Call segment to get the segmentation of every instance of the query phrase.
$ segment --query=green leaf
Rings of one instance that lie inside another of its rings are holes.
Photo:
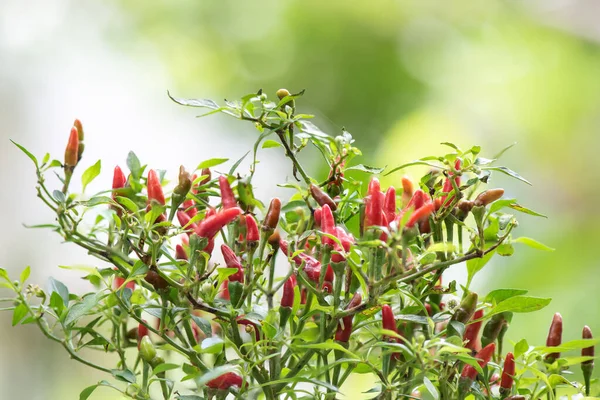
[[[514,171],[506,167],[502,166],[490,166],[488,167],[483,167],[480,169],[484,170],[488,170],[501,172],[505,174],[523,182],[529,185],[531,185],[531,183],[527,180]]]
[[[170,370],[177,369],[181,366],[177,364],[166,363],[162,363],[164,364],[160,364],[153,369],[153,374],[157,375],[158,374],[162,372],[168,371]]]
[[[520,289],[497,289],[488,293],[484,300],[484,302],[495,304],[499,303],[509,298],[521,295],[524,295],[528,293],[528,290]]]
[[[141,275],[145,275],[148,271],[149,267],[143,262],[141,260],[137,260],[135,263],[129,276],[130,278]]]
[[[4,280],[10,281],[10,279],[7,272],[4,268],[0,268],[0,277],[6,279]]]
[[[136,382],[136,378],[134,373],[128,369],[124,370],[122,370],[112,369],[111,372],[115,378],[122,381],[130,383],[134,383]]]
[[[51,293],[55,292],[56,293],[61,297],[63,301],[63,305],[67,306],[69,302],[69,292],[67,287],[61,282],[57,280],[50,276],[49,281],[49,288],[48,292]]]
[[[381,168],[366,165],[362,164],[358,164],[360,165],[357,165],[346,168],[346,171],[351,170],[355,170],[364,172],[372,174],[378,174],[382,173],[385,169],[385,167]]]
[[[490,315],[505,312],[527,313],[539,310],[547,306],[551,302],[551,298],[543,298],[527,296],[514,296],[499,303],[496,307],[492,309]]]
[[[214,109],[218,109],[220,107],[213,100],[207,99],[190,99],[176,98],[171,96],[169,92],[167,92],[168,96],[175,102],[181,105],[193,107],[198,107]]]
[[[273,148],[280,147],[281,145],[280,143],[274,140],[266,140],[262,145],[261,147],[264,149],[269,148]]]
[[[547,216],[536,212],[518,204],[515,199],[500,199],[493,203],[489,208],[488,215],[492,214],[506,207],[508,207],[517,211],[530,215],[542,217],[547,218]]]
[[[526,245],[532,248],[545,251],[554,251],[555,249],[547,246],[531,238],[525,237],[520,237],[511,240],[512,243],[521,243]]]
[[[515,355],[514,353],[515,358],[517,358],[521,355],[526,353],[528,351],[529,347],[528,343],[525,338],[520,340],[520,341],[515,344],[514,349]]]
[[[228,173],[228,175],[233,175],[236,170],[241,163],[250,152],[249,150],[248,152],[244,154],[241,158],[234,163]]]
[[[426,376],[423,378],[423,382],[425,386],[431,395],[434,400],[438,400],[439,398],[439,393],[437,389],[429,379]]]
[[[342,346],[338,343],[328,340],[328,341],[321,343],[312,344],[298,345],[292,347],[303,349],[327,350],[337,350],[342,352],[355,359],[358,359],[359,357],[347,349]]]
[[[22,272],[20,275],[20,280],[22,284],[27,280],[30,275],[31,269],[30,271],[30,266],[27,266]]]
[[[228,161],[230,159],[226,158],[211,158],[213,159],[209,159],[202,162],[197,166],[197,170],[200,170],[206,168],[210,168],[224,163]]]
[[[79,396],[79,400],[87,400],[89,397],[95,390],[99,385],[93,385],[86,388],[81,392]]]
[[[428,161],[433,160],[438,160],[438,157],[427,157],[407,163],[394,168],[386,173],[385,176],[387,176],[395,172],[403,169],[410,166],[421,165],[425,165],[433,168],[440,169],[440,166],[436,164],[428,162]]]
[[[69,309],[65,318],[64,323],[66,325],[70,325],[75,322],[79,319],[84,316],[98,304],[100,299],[105,295],[101,292],[85,295],[80,302],[76,303],[71,307]]]
[[[223,339],[217,336],[213,336],[203,340],[200,346],[202,353],[219,354],[223,351],[224,343]]]
[[[498,159],[507,151],[517,144],[517,142],[514,142],[503,149],[497,154],[495,155],[494,159]]]
[[[123,206],[133,213],[136,213],[139,209],[135,202],[126,197],[118,196],[117,195],[116,200],[116,201]]]
[[[23,146],[15,142],[11,139],[10,141],[16,146],[32,160],[37,170],[38,167],[39,169],[37,158]]]
[[[195,323],[202,331],[207,337],[211,337],[212,335],[212,328],[210,322],[204,318],[200,317],[197,316],[192,314],[191,317],[192,319]]]
[[[126,162],[129,169],[132,175],[135,180],[139,180],[141,177],[142,171],[141,164],[138,158],[134,152],[130,151],[128,154]]]
[[[28,310],[25,304],[21,303],[14,309],[12,323],[12,327],[16,325],[27,315],[28,311]]]
[[[469,286],[472,280],[476,273],[480,271],[490,260],[495,252],[496,251],[492,251],[480,258],[475,258],[467,261],[466,265],[468,273],[467,286]]]
[[[52,193],[52,195],[56,201],[60,203],[64,203],[66,199],[64,193],[58,190],[54,190]]]
[[[570,341],[563,343],[558,346],[543,346],[535,347],[534,350],[543,353],[566,352],[574,350],[577,350],[594,346],[600,343],[600,338],[595,338],[593,339],[579,339]]]
[[[88,184],[90,183],[100,174],[101,170],[101,160],[98,160],[95,164],[86,169],[82,175],[81,179],[82,185],[82,191],[84,192]]]

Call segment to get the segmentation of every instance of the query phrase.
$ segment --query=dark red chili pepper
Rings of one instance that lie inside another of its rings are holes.
[[[425,221],[434,211],[434,206],[432,202],[427,202],[421,207],[413,212],[410,217],[406,224],[406,227],[410,228],[414,226],[416,223]]]
[[[383,329],[389,330],[397,333],[397,328],[395,319],[392,308],[388,305],[387,304],[383,305],[381,310],[382,314],[382,325]]]
[[[238,257],[235,253],[230,247],[225,244],[221,244],[221,251],[223,255],[225,263],[228,268],[236,268],[238,271],[228,277],[229,281],[244,283],[244,273],[242,265]]]
[[[64,163],[65,167],[73,168],[77,165],[78,161],[79,137],[77,129],[74,125],[71,129],[68,142],[65,150]]]
[[[258,242],[260,238],[257,223],[253,216],[251,215],[246,215],[246,238],[247,242],[252,243]]]
[[[348,315],[350,316],[343,317],[338,324],[337,329],[335,336],[335,340],[345,343],[349,341],[350,336],[352,332],[352,327],[353,315]],[[346,310],[351,309],[360,305],[362,301],[361,295],[357,291],[354,295],[348,305],[347,304]]]
[[[148,173],[147,182],[148,200],[149,204],[152,200],[157,201],[160,205],[165,205],[165,199],[162,187],[158,176],[155,171],[151,169]]]
[[[333,199],[318,186],[311,183],[309,187],[309,192],[310,190],[311,195],[320,206],[328,205],[331,210],[334,211],[337,209],[337,206]]]
[[[137,336],[138,346],[138,351],[140,348],[140,344],[143,337],[149,335],[149,331],[146,325],[147,325],[147,321],[142,319],[143,323],[138,324]]]
[[[314,210],[313,218],[314,218],[316,228],[317,227],[321,227],[322,217],[322,209],[320,208],[318,208]]]
[[[211,179],[211,172],[209,168],[203,168],[200,175],[205,177],[200,181],[198,182],[198,186],[201,186],[207,184]],[[197,187],[196,189],[196,194],[197,192]]]
[[[301,304],[304,305],[306,304],[308,295],[308,292],[306,288],[303,288],[301,291]]]
[[[482,318],[484,314],[483,310],[478,310],[472,315],[471,321],[475,321],[466,326],[464,333],[463,340],[465,343],[465,347],[472,350],[476,350],[478,336],[483,323],[483,321],[477,321]]]
[[[481,368],[485,367],[491,359],[495,351],[495,344],[491,343],[478,352],[475,358],[478,359],[478,363]],[[470,380],[471,382],[477,377],[478,373],[474,367],[470,365],[465,365],[461,374],[461,378]]]
[[[201,237],[211,238],[215,236],[218,232],[221,229],[234,220],[242,213],[241,209],[237,207],[232,208],[224,209],[213,215],[209,215],[207,211],[207,216],[199,225],[196,230],[196,234]]]
[[[581,362],[581,367],[584,378],[586,395],[589,397],[590,393],[590,388],[591,376],[593,371],[594,365],[594,360],[592,359]],[[594,357],[595,353],[594,345],[582,349],[581,353],[582,357]],[[582,333],[582,339],[593,339],[593,336],[591,330],[588,326],[584,326]]]
[[[177,243],[175,250],[175,258],[178,260],[188,260],[188,257],[186,252],[182,245],[178,244]]]
[[[402,194],[402,203],[403,207],[406,207],[409,203],[412,197],[413,197],[414,189],[413,183],[409,177],[405,176],[401,179],[403,191]]]
[[[386,218],[388,222],[394,221],[396,217],[396,191],[394,187],[390,186],[385,194],[384,205],[384,213]]]
[[[174,193],[181,196],[185,196],[190,190],[192,185],[192,179],[190,173],[186,171],[183,165],[179,169],[178,181],[178,185],[174,189]]]
[[[335,236],[336,235],[335,226],[335,221],[333,216],[332,211],[329,206],[330,205],[325,204],[322,208],[321,227],[322,231],[327,234]],[[322,242],[324,246],[328,246],[333,247],[335,242],[332,238],[325,236],[322,237]]]
[[[510,394],[513,384],[515,372],[515,364],[514,357],[513,353],[508,352],[506,356],[502,373],[500,387],[500,391],[503,396]]]
[[[263,222],[262,229],[266,231],[271,231],[277,228],[278,223],[281,209],[281,202],[279,198],[273,198],[270,203],[267,213]]]
[[[504,189],[498,188],[496,189],[490,189],[483,192],[478,195],[473,202],[473,206],[486,206],[499,199],[504,195]]]
[[[233,372],[227,372],[222,375],[207,382],[205,385],[212,389],[226,390],[234,386],[241,387],[243,382],[242,378],[237,374]]]
[[[220,190],[223,209],[227,209],[237,207],[237,202],[234,195],[233,191],[228,181],[227,177],[223,176],[219,176],[219,184]]]
[[[562,317],[560,313],[556,313],[553,318],[549,331],[547,338],[546,345],[548,347],[552,347],[561,345],[562,339],[562,329],[563,331]],[[548,354],[545,359],[547,363],[553,363],[555,359],[560,358],[560,352]]]
[[[276,229],[268,238],[267,240],[271,247],[276,250],[279,246],[281,238],[279,233]]]
[[[295,295],[294,289],[297,284],[295,276],[291,275],[286,281],[283,286],[283,292],[280,305],[282,307],[286,307],[291,308],[293,306]]]

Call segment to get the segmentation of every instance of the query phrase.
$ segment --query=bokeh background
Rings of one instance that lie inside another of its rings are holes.
[[[167,99],[167,90],[180,97],[234,98],[261,88],[271,94],[282,86],[294,91],[307,89],[299,108],[317,116],[316,123],[334,135],[344,127],[354,135],[365,154],[364,163],[394,166],[444,149],[438,143],[449,140],[465,147],[479,143],[489,157],[513,142],[519,143],[503,157],[504,163],[534,183],[533,188],[504,176],[494,176],[491,185],[505,188],[509,197],[517,197],[523,204],[549,216],[548,220],[521,215],[517,234],[536,238],[557,250],[550,253],[519,246],[513,257],[495,260],[475,279],[473,288],[483,294],[495,287],[529,288],[530,294],[554,298],[549,308],[533,314],[515,315],[508,339],[526,338],[530,343],[543,344],[552,313],[559,311],[565,316],[565,338],[576,339],[585,323],[600,334],[599,212],[600,88],[600,4],[594,0],[464,1],[443,2],[384,0],[373,2],[350,2],[341,0],[181,1],[1,0],[0,5],[0,167],[2,226],[0,233],[0,265],[14,274],[31,264],[32,280],[43,285],[51,275],[83,293],[86,283],[57,265],[98,264],[81,250],[46,231],[25,229],[22,224],[47,223],[52,217],[35,197],[35,177],[31,163],[9,141],[10,137],[41,157],[47,151],[60,159],[73,118],[81,118],[87,131],[85,165],[102,158],[104,173],[87,189],[91,193],[110,185],[112,166],[124,163],[128,151],[134,149],[143,162],[171,170],[182,164],[193,167],[206,158],[243,155],[257,136],[251,128],[221,116],[195,120],[196,110],[179,107]],[[8,312],[0,315],[0,399],[76,399],[80,390],[104,377],[81,367],[31,326],[11,328]],[[276,194],[271,182],[289,179],[279,151],[270,148],[259,168],[258,195],[266,197]],[[455,266],[447,276],[463,280],[465,266]],[[399,184],[400,172],[385,179],[384,184]],[[112,392],[98,390],[96,398],[115,399]],[[324,174],[314,162],[311,172]]]

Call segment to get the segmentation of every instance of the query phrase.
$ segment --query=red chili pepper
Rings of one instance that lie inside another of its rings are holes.
[[[471,321],[477,321],[477,322],[472,322],[466,326],[463,337],[463,341],[465,341],[465,347],[474,351],[477,345],[477,341],[483,322],[484,321],[478,321],[484,316],[484,312],[482,309],[476,311],[471,318]]]
[[[402,196],[402,201],[403,207],[406,207],[409,203],[412,197],[413,197],[414,189],[413,183],[409,177],[405,176],[401,179],[403,191]]]
[[[230,247],[225,244],[221,244],[221,251],[223,255],[225,263],[228,268],[235,268],[239,271],[228,277],[229,281],[244,283],[244,273],[242,265],[238,257],[235,253]]]
[[[416,210],[422,207],[424,203],[428,200],[429,200],[429,197],[423,190],[419,189],[414,192],[414,194],[408,203],[405,207],[404,210],[408,210],[409,208],[413,208]]]
[[[390,186],[385,194],[384,205],[384,213],[386,218],[388,222],[394,221],[396,217],[396,191],[394,187]]]
[[[322,208],[321,227],[322,231],[327,234],[335,236],[336,233],[335,228],[335,221],[333,216],[332,211],[326,203]],[[333,247],[335,243],[333,239],[326,236],[322,236],[322,242],[324,246],[328,246]]]
[[[496,189],[490,189],[483,192],[478,195],[473,202],[473,206],[486,206],[491,203],[501,198],[504,193],[504,189],[498,188]]]
[[[321,227],[322,219],[322,209],[320,208],[318,208],[314,210],[313,218],[314,218],[316,228],[317,227]]]
[[[237,207],[237,202],[234,195],[233,191],[226,177],[221,175],[219,178],[219,184],[220,190],[223,209],[227,209]]]
[[[67,167],[73,168],[77,165],[78,161],[79,137],[77,129],[74,125],[71,129],[69,139],[65,151],[64,161],[64,165]]]
[[[410,217],[406,224],[406,227],[410,228],[414,226],[418,222],[422,222],[426,220],[434,211],[434,207],[433,203],[429,201],[421,207],[413,212]]]
[[[149,335],[149,331],[146,325],[147,325],[147,321],[146,320],[142,320],[144,324],[140,323],[138,324],[137,337],[138,345],[138,349],[139,351],[141,341],[144,336],[148,336]]]
[[[382,314],[382,325],[383,329],[389,330],[398,333],[395,318],[392,309],[389,305],[385,304],[386,305],[383,305],[381,310]]]
[[[114,279],[113,284],[114,290],[118,289],[124,284],[126,279],[118,275],[116,275]],[[126,285],[125,287],[130,289],[133,290],[135,289],[135,282],[133,281],[129,281]],[[114,267],[113,269],[118,272],[118,268]]]
[[[311,183],[309,187],[309,192],[310,190],[311,195],[319,205],[323,207],[323,206],[328,205],[333,212],[337,209],[337,206],[333,199],[319,187]]]
[[[121,189],[125,187],[127,180],[127,179],[119,166],[116,166],[114,170],[113,177],[112,189],[113,189],[112,195],[113,201],[119,193],[118,189]]]
[[[178,260],[188,260],[188,257],[186,252],[182,245],[178,244],[176,245],[175,254],[175,258]]]
[[[380,184],[377,178],[373,177],[370,182],[368,187],[367,196],[368,196],[365,200],[365,227],[367,228],[371,226],[382,226],[382,218],[385,195],[380,191]]]
[[[592,347],[583,348],[581,352],[582,357],[594,357],[595,353],[595,349],[594,346],[590,346]],[[592,331],[591,330],[588,326],[584,326],[582,333],[582,338],[585,339],[593,339]],[[581,363],[583,364],[593,364],[595,360],[588,360],[583,362]]]
[[[283,288],[283,292],[280,305],[282,307],[286,307],[290,308],[293,307],[295,295],[294,289],[297,284],[295,276],[291,275],[284,284]]]
[[[233,386],[241,387],[243,382],[242,378],[237,374],[233,372],[227,372],[222,375],[207,382],[206,386],[213,389],[226,390]]]
[[[225,209],[213,215],[209,216],[208,211],[207,216],[199,225],[196,230],[196,234],[201,237],[211,238],[215,236],[218,232],[221,229],[234,220],[242,213],[241,209],[236,207]]]
[[[560,313],[556,313],[553,318],[549,331],[547,338],[546,345],[548,347],[552,347],[561,345],[562,339],[562,329],[563,331],[562,317]],[[548,363],[552,363],[556,359],[560,357],[560,352],[548,354],[545,359]]]
[[[201,186],[207,184],[211,179],[211,172],[209,168],[203,168],[200,175],[205,177],[200,181],[198,182],[198,186]],[[196,188],[194,193],[197,193],[197,186]],[[195,180],[197,176],[195,175],[193,180]]]
[[[191,217],[185,212],[181,210],[178,210],[176,214],[179,222],[182,228],[185,229],[188,236],[196,229],[197,229],[197,225],[194,223],[190,223],[191,219]]]
[[[478,352],[475,358],[479,360],[478,363],[481,368],[485,367],[491,359],[495,351],[495,344],[491,343]],[[461,377],[473,381],[477,377],[478,373],[474,367],[470,365],[465,365],[462,372]]]
[[[270,203],[267,213],[263,222],[263,226],[262,230],[271,231],[277,228],[278,223],[281,209],[281,202],[279,198],[273,198]]]
[[[221,286],[221,288],[218,294],[219,297],[225,300],[230,300],[230,295],[228,287],[229,280],[224,280]]]
[[[185,213],[191,218],[195,217],[197,214],[197,210],[195,206],[195,201],[192,199],[188,199],[183,202],[183,208]]]
[[[515,371],[515,364],[514,357],[513,353],[508,352],[506,356],[502,373],[500,387],[501,394],[505,395],[509,394],[512,388],[514,379]]]
[[[165,205],[165,199],[162,187],[159,179],[155,171],[151,169],[148,173],[147,182],[148,200],[149,204],[153,199],[162,205]]]
[[[452,184],[452,180],[451,180],[454,175],[453,171],[450,171],[444,183],[442,191],[445,193],[453,192],[454,189]],[[448,195],[443,195],[442,198],[442,203],[447,206],[447,205],[451,204],[454,199],[454,194],[447,201]],[[462,162],[458,157],[455,161],[454,169],[458,171],[461,167]],[[461,179],[459,175],[453,178],[455,183],[458,188],[461,183]]]
[[[260,238],[257,223],[253,216],[251,215],[246,215],[246,227],[247,231],[246,234],[246,238],[247,242],[252,243],[258,242]]]
[[[337,329],[335,336],[335,340],[346,343],[349,341],[350,336],[352,332],[352,327],[353,315],[348,315],[350,316],[343,317],[338,324]],[[361,295],[357,291],[347,306],[346,310],[359,306],[362,301]]]

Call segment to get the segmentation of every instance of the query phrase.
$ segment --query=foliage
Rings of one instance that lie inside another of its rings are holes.
[[[1,285],[14,291],[13,306],[13,325],[35,323],[46,337],[62,345],[72,358],[113,378],[82,390],[80,399],[90,398],[98,386],[108,386],[133,399],[161,398],[187,400],[237,398],[334,399],[352,374],[371,374],[378,382],[368,393],[379,399],[421,397],[490,399],[511,396],[555,399],[560,388],[568,385],[589,396],[589,373],[584,384],[567,379],[570,365],[592,365],[594,338],[561,343],[562,327],[553,322],[552,342],[535,348],[522,340],[514,345],[516,371],[500,384],[498,376],[505,368],[503,338],[514,313],[528,313],[547,306],[551,299],[528,296],[525,289],[498,289],[479,297],[469,290],[471,280],[495,255],[512,256],[514,242],[543,250],[552,250],[531,238],[512,236],[518,224],[514,211],[544,217],[511,199],[502,199],[503,189],[480,190],[494,171],[528,183],[522,176],[497,162],[503,151],[493,158],[482,157],[479,145],[464,150],[449,142],[447,154],[422,158],[388,170],[355,163],[361,153],[348,131],[332,138],[310,122],[311,115],[297,113],[296,103],[301,96],[281,89],[273,102],[261,91],[221,105],[210,100],[172,99],[179,104],[207,109],[206,114],[223,113],[254,124],[259,134],[251,154],[250,170],[242,176],[238,159],[227,173],[213,179],[211,169],[227,161],[219,158],[200,162],[193,176],[182,167],[170,196],[163,196],[166,172],[149,170],[132,151],[127,155],[128,176],[116,167],[112,189],[89,197],[68,191],[77,166],[44,157],[41,162],[21,145],[16,144],[34,163],[38,180],[37,195],[56,215],[56,223],[38,226],[51,229],[103,262],[97,268],[80,268],[95,289],[82,295],[73,294],[63,283],[51,278],[47,291],[27,282],[29,267],[14,282],[0,269]],[[290,161],[294,181],[281,184],[292,192],[287,202],[272,199],[269,205],[253,196],[252,180],[259,163],[259,153],[280,147]],[[413,165],[427,165],[431,170],[416,183],[404,178],[398,195],[392,187],[383,194],[375,177],[365,189],[363,182],[345,173],[352,170],[370,174],[391,174]],[[323,182],[309,176],[296,155],[309,145],[317,149],[331,172]],[[456,282],[441,283],[444,270],[465,262],[469,278],[459,292]],[[83,130],[78,122],[67,147],[68,159],[81,161]],[[94,363],[85,357],[87,349],[114,354],[118,362],[111,367]],[[81,175],[83,189],[102,172],[100,160]],[[62,191],[48,189],[45,175],[54,171],[63,181]],[[583,357],[560,357],[561,352],[585,349]],[[222,242],[223,263],[213,254],[216,239]],[[277,262],[286,268],[284,275],[276,276]],[[452,296],[462,291],[462,300]]]

